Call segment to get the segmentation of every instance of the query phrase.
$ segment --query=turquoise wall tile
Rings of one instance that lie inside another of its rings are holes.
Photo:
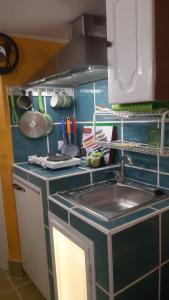
[[[160,300],[168,300],[169,298],[169,263],[165,264],[167,265],[162,266],[161,271],[161,296]]]
[[[169,211],[167,211],[162,214],[162,222],[161,227],[162,231],[161,236],[162,246],[161,244],[162,250],[162,262],[164,262],[169,259]]]
[[[111,105],[108,101],[108,81],[106,80],[100,80],[95,82],[95,95],[96,105],[104,106],[110,108],[112,107],[112,103]]]
[[[96,299],[99,300],[109,300],[109,296],[102,291],[97,285],[96,288]]]
[[[67,177],[55,180],[56,181],[51,181],[49,182],[50,194],[53,194],[58,192],[59,191],[64,191],[78,187],[88,185],[90,184],[90,174],[88,173],[89,174],[76,175],[71,177]]]
[[[137,153],[126,151],[125,150],[124,154],[128,154],[131,158],[133,162],[133,165],[139,167],[145,168],[146,169],[157,170],[157,156],[144,154],[140,153]]]
[[[47,152],[47,146],[46,137],[35,139],[31,139],[24,136],[20,131],[18,127],[16,127],[12,128],[12,130],[13,148],[14,154],[14,158],[15,162],[20,162],[27,161],[28,159],[28,155],[38,154],[42,154]]]
[[[101,232],[91,226],[70,213],[70,222],[71,226],[78,230],[80,232],[94,242],[95,259],[96,275],[96,282],[103,288],[107,291],[109,291],[109,284],[108,263],[108,259],[107,240],[107,236]]]
[[[50,293],[50,300],[57,300],[58,299],[56,294],[56,296],[55,296],[54,281],[54,279],[51,273],[49,273],[49,279]]]
[[[47,196],[46,181],[43,180],[35,176],[28,174],[28,178],[29,182],[36,186],[37,186],[41,189],[42,197],[43,213],[44,220],[44,224],[48,226],[48,201]]]
[[[93,183],[95,183],[108,180],[115,178],[115,174],[114,171],[118,171],[113,168],[112,169],[110,168],[106,170],[100,170],[92,172]]]
[[[139,282],[129,288],[114,298],[116,300],[158,300],[158,271],[156,271],[145,278]],[[169,298],[167,298],[165,299],[166,300]],[[161,299],[161,300],[165,300],[164,299]]]
[[[113,271],[114,275],[114,286],[115,292],[120,290],[134,281],[138,279],[158,266],[159,262],[159,221],[158,217],[154,217],[133,226],[123,231],[112,236],[113,265],[114,267]]]
[[[46,227],[44,227],[45,232],[46,246],[47,256],[48,268],[51,272],[53,271],[52,264],[51,248],[51,244],[50,239],[49,229]]]
[[[78,86],[75,90],[75,106],[76,120],[79,121],[83,122],[84,121],[91,121],[93,120],[94,104],[94,96],[93,83],[88,83],[90,84],[85,84]]]
[[[87,126],[87,124],[77,124],[77,143],[79,146],[79,148],[82,144],[82,142],[83,134],[84,126]]]
[[[160,186],[163,187],[167,189],[169,189],[169,173],[168,175],[164,175],[160,174]]]
[[[53,128],[52,132],[48,135],[49,141],[49,145],[50,153],[57,153],[58,151],[58,142],[59,140],[63,140],[63,137],[61,131],[61,126],[59,125],[54,125]]]
[[[49,200],[49,211],[50,211],[60,218],[61,219],[66,222],[68,222],[68,214],[67,210],[55,203]]]
[[[169,173],[169,158],[165,157],[160,157],[160,172],[164,172]]]
[[[165,146],[168,147],[169,147],[169,124],[166,124],[165,129]]]
[[[150,130],[154,128],[157,128],[157,123],[143,123],[137,124],[139,123],[132,124],[124,123],[124,140],[129,141],[127,140],[132,141],[144,143],[149,143],[150,139]]]
[[[143,183],[148,183],[152,185],[157,185],[157,173],[155,173],[148,171],[138,169],[130,167],[126,166],[128,167],[125,167],[125,176],[128,178],[139,181]]]

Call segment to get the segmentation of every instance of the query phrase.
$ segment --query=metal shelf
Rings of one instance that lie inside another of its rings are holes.
[[[143,112],[138,112],[120,111],[110,111],[112,110],[106,111],[99,111],[99,110],[95,112],[95,115],[100,116],[107,117],[111,117],[115,120],[161,120],[163,113],[166,112],[166,109],[162,109],[157,111]]]
[[[160,144],[159,146],[155,146],[147,144],[140,143],[129,141],[120,141],[122,140],[110,142],[98,141],[96,137],[96,128],[97,116],[115,116],[116,112],[108,111],[105,112],[101,111],[96,111],[93,116],[94,131],[95,137],[95,143],[103,146],[109,148],[119,149],[129,151],[143,153],[147,154],[164,156],[169,157],[169,147],[165,147],[164,145],[165,139],[165,125],[166,121],[168,121],[169,110],[162,111],[164,112],[160,111],[151,113],[135,113],[135,114],[127,112],[118,112],[117,117],[122,120],[127,118],[131,120],[141,120],[145,119],[144,120],[152,118],[152,120],[160,119],[161,123],[161,139]]]
[[[160,147],[155,146],[147,144],[138,143],[130,141],[121,141],[121,140],[110,142],[105,142],[99,141],[95,139],[95,143],[96,143],[99,145],[101,145],[108,148],[112,148],[120,150],[124,150],[133,152],[137,152],[146,154],[155,155],[161,155],[161,152]],[[169,156],[169,147],[164,147],[162,156]]]

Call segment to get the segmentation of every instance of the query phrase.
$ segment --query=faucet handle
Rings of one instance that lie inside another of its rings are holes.
[[[130,155],[129,154],[125,154],[122,158],[121,162],[126,163],[128,163],[131,167],[133,165],[133,161]]]

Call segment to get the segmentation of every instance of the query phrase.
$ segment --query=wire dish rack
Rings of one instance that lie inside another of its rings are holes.
[[[166,111],[166,109],[162,109],[148,112],[139,112],[121,111],[113,111],[109,109],[110,110],[104,111],[99,110],[95,112],[95,116],[96,115],[104,117],[110,117],[114,120],[161,120],[163,113],[167,112]],[[169,119],[167,120],[168,122],[169,120]]]
[[[161,122],[161,137],[160,144],[159,146],[155,146],[150,144],[145,144],[137,142],[129,141],[125,141],[119,140],[110,142],[98,141],[95,135],[95,143],[102,146],[109,148],[119,149],[129,151],[143,153],[153,155],[157,155],[169,157],[169,147],[165,147],[164,145],[165,141],[165,123],[169,121],[168,117],[169,115],[169,110],[164,109],[166,110],[155,111],[150,113],[137,113],[122,111],[124,112],[120,112],[106,111],[107,112],[100,111],[96,111],[93,116],[94,132],[95,134],[96,132],[96,120],[97,116],[110,117],[110,116],[116,119],[122,120],[126,119],[131,120],[149,120],[149,119],[162,121]]]
[[[155,155],[161,155],[160,148],[160,147],[147,144],[140,143],[129,141],[123,141],[119,140],[111,142],[104,142],[96,140],[95,141],[96,143],[105,147],[112,148],[120,150],[124,150],[133,152],[137,152],[146,154]],[[169,147],[164,147],[162,156],[169,156]]]

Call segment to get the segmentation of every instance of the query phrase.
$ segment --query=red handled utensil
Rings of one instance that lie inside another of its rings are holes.
[[[69,116],[66,120],[67,133],[68,135],[69,143],[66,147],[65,151],[65,155],[71,156],[73,157],[77,156],[78,152],[79,154],[79,149],[77,145],[71,143],[71,127],[70,120]],[[73,130],[77,128],[73,127]],[[76,127],[76,124],[75,125]]]

